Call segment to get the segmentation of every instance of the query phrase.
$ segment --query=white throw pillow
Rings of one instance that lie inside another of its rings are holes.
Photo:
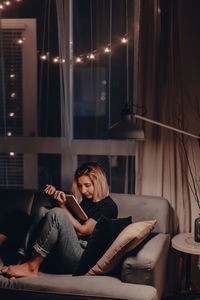
[[[127,226],[118,236],[109,248],[105,253],[98,261],[95,266],[90,269],[86,275],[91,275],[104,274],[109,272],[113,270],[124,255],[132,250],[146,238],[150,233],[153,229],[156,223],[156,220],[152,220],[148,221],[145,221],[133,223]]]

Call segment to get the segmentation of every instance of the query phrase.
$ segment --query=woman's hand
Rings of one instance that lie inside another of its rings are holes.
[[[48,195],[54,195],[56,191],[56,188],[52,185],[47,184],[45,190],[44,188],[44,192]]]
[[[54,198],[59,206],[60,208],[61,206],[61,208],[65,206],[66,200],[66,196],[64,192],[62,191],[60,191],[56,190],[54,194]]]

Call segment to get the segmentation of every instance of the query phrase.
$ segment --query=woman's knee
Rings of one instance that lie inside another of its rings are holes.
[[[42,207],[39,208],[37,215],[41,217],[43,217],[49,212],[49,208],[48,210],[47,208],[42,206]]]
[[[59,207],[55,207],[51,209],[50,209],[48,213],[48,215],[52,215],[55,216],[53,215],[60,217],[66,216],[66,214],[63,209],[62,209]]]
[[[62,209],[58,207],[55,207],[51,209],[48,213],[48,217],[49,217],[55,220],[60,223],[62,223],[62,221],[67,222],[67,221],[71,222],[68,216],[63,209]]]

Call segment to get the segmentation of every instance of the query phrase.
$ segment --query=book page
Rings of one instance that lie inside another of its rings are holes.
[[[67,205],[71,211],[81,220],[85,221],[89,218],[88,217],[76,199],[74,195],[66,194],[66,199],[67,199],[66,203],[66,207]]]

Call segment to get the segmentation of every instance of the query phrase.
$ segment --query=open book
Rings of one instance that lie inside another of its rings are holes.
[[[70,210],[72,214],[80,220],[85,221],[89,218],[88,217],[76,199],[74,195],[70,194],[66,194],[66,207]],[[50,196],[46,195],[51,203],[53,207],[56,206],[58,206],[56,202],[52,196]]]
[[[68,207],[71,212],[76,216],[78,217],[78,219],[85,221],[89,218],[88,217],[76,199],[74,195],[68,194],[66,194],[66,199],[67,199],[66,203],[66,207]]]

